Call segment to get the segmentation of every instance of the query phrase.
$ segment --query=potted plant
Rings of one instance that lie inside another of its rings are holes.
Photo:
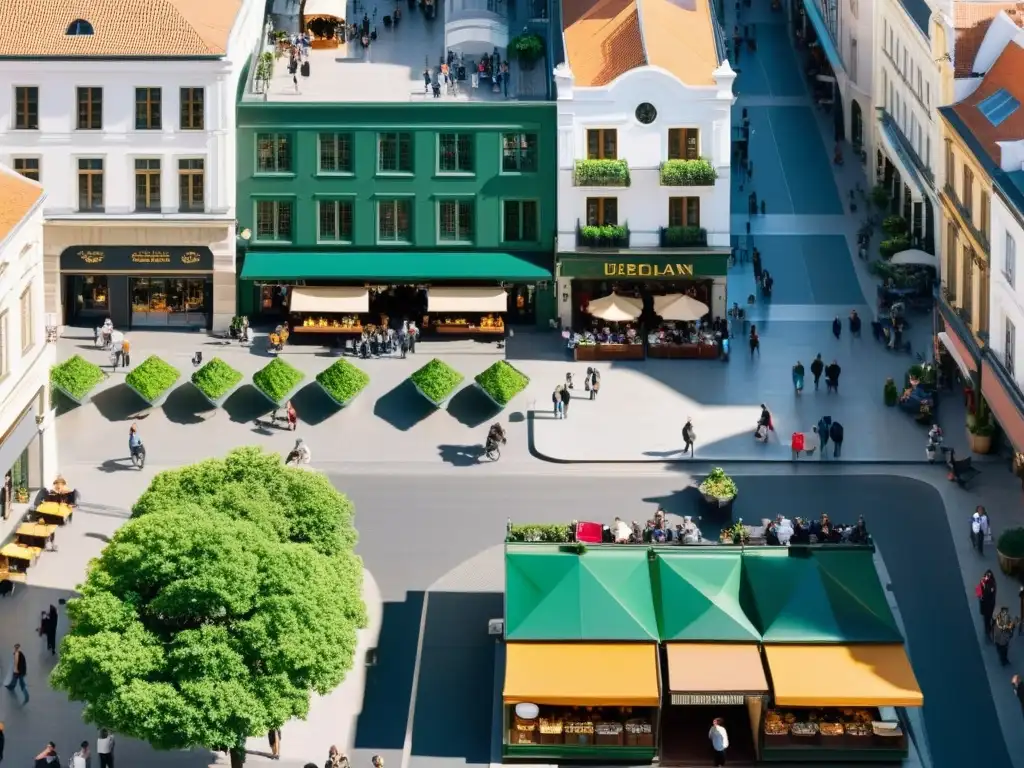
[[[1020,573],[1022,563],[1024,563],[1024,527],[1014,527],[1004,530],[999,536],[996,543],[997,555],[1000,567],[1004,574],[1013,576]]]
[[[125,380],[126,385],[137,394],[151,406],[158,406],[165,400],[180,377],[180,371],[153,354],[137,366],[129,373]]]
[[[720,543],[728,545],[728,544],[739,545],[749,543],[749,529],[743,524],[742,517],[737,522],[723,529],[720,536]]]
[[[316,382],[327,396],[339,406],[345,407],[361,393],[369,383],[370,377],[361,369],[346,360],[338,360],[322,372],[316,376]]]
[[[508,46],[508,50],[518,61],[521,68],[525,70],[532,69],[536,62],[544,56],[545,48],[543,39],[539,35],[525,31],[511,40]]]
[[[889,407],[893,407],[897,404],[899,397],[899,391],[891,377],[886,379],[883,396],[885,405]]]
[[[15,489],[15,502],[21,504],[25,504],[29,502],[29,492],[27,488],[23,486],[19,486],[19,487]]]
[[[81,404],[87,402],[91,393],[99,383],[103,381],[105,375],[100,367],[85,360],[80,355],[76,355],[50,369],[50,385],[76,404]]]
[[[441,408],[445,403],[455,392],[464,379],[463,375],[438,359],[433,359],[410,376],[411,383],[421,395],[437,408]]]
[[[967,429],[972,452],[979,454],[986,454],[990,452],[992,439],[996,429],[987,410],[980,407],[978,413],[968,417]]]
[[[701,483],[698,488],[707,503],[725,506],[733,501],[737,494],[737,487],[732,478],[728,476],[722,468],[716,467],[711,472]]]
[[[243,374],[218,358],[213,358],[192,374],[191,382],[200,393],[212,404],[218,407],[236,390],[243,380]]]
[[[902,216],[896,215],[885,216],[885,218],[882,223],[882,227],[883,231],[888,237],[893,238],[904,236],[907,231],[907,222]]]
[[[305,377],[303,373],[279,358],[275,358],[266,366],[253,375],[252,380],[254,387],[258,390],[277,407],[281,406],[297,391]]]
[[[505,361],[498,361],[474,378],[475,384],[498,408],[504,408],[514,397],[525,389],[529,383],[529,378]]]

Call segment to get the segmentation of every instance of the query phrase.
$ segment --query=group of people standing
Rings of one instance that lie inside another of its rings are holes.
[[[815,391],[819,390],[820,380],[824,372],[827,393],[834,392],[838,395],[839,379],[842,370],[837,361],[833,360],[829,365],[825,365],[819,352],[810,367]],[[805,369],[801,361],[797,361],[792,370],[792,378],[795,391],[798,395],[802,392],[804,387]]]
[[[564,419],[568,417],[569,406],[572,399],[571,391],[575,389],[575,380],[572,372],[566,372],[565,383],[556,386],[552,395],[553,410],[555,419]],[[584,378],[584,388],[590,400],[596,400],[600,387],[601,380],[600,373],[596,368],[588,367]]]
[[[1006,666],[1010,663],[1008,656],[1009,644],[1015,632],[1021,625],[1020,617],[1013,618],[1006,606],[1000,607],[998,614],[995,610],[997,593],[997,587],[994,575],[991,570],[986,570],[975,591],[979,604],[979,610],[982,618],[984,631],[986,639],[995,645],[1001,666]],[[1022,587],[1020,600],[1024,605],[1024,587]],[[1024,634],[1024,628],[1020,629]]]

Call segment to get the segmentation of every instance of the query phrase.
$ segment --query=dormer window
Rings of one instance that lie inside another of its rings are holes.
[[[77,19],[70,24],[65,33],[70,36],[93,35],[94,31],[92,24],[84,19]]]

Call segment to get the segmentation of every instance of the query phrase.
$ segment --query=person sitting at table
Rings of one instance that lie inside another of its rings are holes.
[[[801,518],[798,517],[794,519],[793,534],[790,540],[791,544],[810,544],[810,532],[808,527]]]
[[[768,546],[781,546],[781,542],[777,533],[776,525],[774,521],[768,523],[765,529],[765,541]]]
[[[849,532],[848,539],[852,544],[868,544],[872,541],[867,530],[865,521],[863,516],[859,516],[857,523]]]

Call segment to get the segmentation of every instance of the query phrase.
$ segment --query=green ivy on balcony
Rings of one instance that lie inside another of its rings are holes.
[[[713,186],[718,177],[717,172],[708,160],[704,158],[693,160],[670,160],[662,163],[660,171],[660,182],[662,186]]]
[[[608,225],[600,226],[583,226],[577,228],[577,247],[605,248],[625,248],[629,247],[630,232],[627,226]]]
[[[660,228],[660,247],[703,247],[707,245],[707,232],[704,228],[689,226],[672,226]]]
[[[628,165],[625,160],[601,159],[576,160],[574,176],[576,186],[597,187],[630,187],[630,177]]]

